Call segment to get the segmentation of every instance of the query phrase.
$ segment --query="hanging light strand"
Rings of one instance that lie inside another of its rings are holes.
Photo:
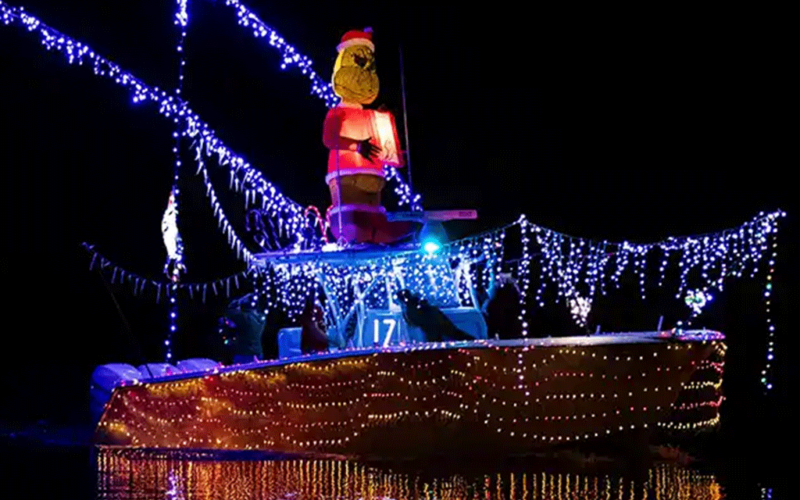
[[[98,269],[106,275],[110,275],[110,283],[115,284],[121,284],[128,285],[134,295],[140,296],[149,291],[154,291],[159,303],[161,295],[166,293],[170,285],[176,284],[174,297],[180,296],[196,300],[206,297],[207,291],[211,290],[214,295],[223,294],[227,297],[242,287],[242,283],[247,280],[248,275],[252,274],[254,270],[247,270],[222,278],[206,282],[190,283],[183,282],[177,283],[171,281],[162,281],[129,271],[115,264],[96,250],[94,245],[83,242],[82,246],[90,255],[90,270]]]
[[[247,180],[247,194],[262,196],[262,205],[268,208],[268,213],[289,234],[298,234],[304,223],[302,206],[285,196],[252,165],[227,147],[212,128],[179,97],[157,87],[151,86],[117,64],[100,55],[87,45],[64,34],[17,7],[12,7],[0,0],[0,22],[6,26],[17,26],[38,37],[41,44],[48,50],[61,54],[70,64],[91,67],[95,75],[108,79],[130,91],[134,103],[150,102],[156,105],[159,114],[170,119],[178,118],[181,124],[181,134],[202,143],[204,155],[217,157],[220,165],[226,166],[232,175]]]
[[[171,272],[171,283],[169,287],[169,326],[166,338],[164,342],[165,348],[165,362],[171,362],[173,355],[173,343],[178,327],[178,313],[179,307],[177,301],[178,282],[182,268],[183,252],[183,246],[179,236],[180,190],[179,183],[181,167],[181,121],[179,116],[174,116],[175,130],[173,134],[174,143],[172,150],[174,159],[173,178],[170,201],[174,204],[173,209],[175,239],[178,240],[177,248],[180,252],[174,257],[176,261]],[[184,51],[189,19],[188,12],[188,0],[176,0],[176,10],[174,21],[179,33],[176,51],[178,55],[178,79],[175,94],[180,97],[183,91],[186,61]],[[168,259],[167,268],[168,269],[173,256],[169,255]]]

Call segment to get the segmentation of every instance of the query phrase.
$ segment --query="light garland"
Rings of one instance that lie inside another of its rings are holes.
[[[775,326],[772,317],[772,297],[774,272],[777,258],[777,246],[776,235],[773,235],[772,248],[767,275],[764,293],[764,297],[766,309],[766,319],[768,332],[767,341],[767,349],[766,360],[762,375],[761,381],[766,391],[770,391],[774,388],[771,379],[772,365],[774,361],[775,351]]]
[[[288,234],[297,234],[303,225],[303,209],[296,203],[285,196],[256,169],[226,146],[215,133],[182,99],[156,87],[151,86],[116,64],[98,54],[87,45],[72,38],[47,25],[37,18],[16,7],[12,7],[0,0],[0,14],[3,24],[19,26],[36,35],[45,48],[60,53],[71,65],[90,65],[95,75],[107,78],[131,92],[134,103],[149,101],[157,105],[159,114],[178,122],[181,127],[181,135],[197,141],[204,155],[218,157],[220,165],[227,166],[238,188],[241,182],[245,182],[247,196],[261,195],[261,204]]]
[[[202,145],[196,147],[196,160],[198,167],[197,173],[200,175],[205,187],[205,194],[210,204],[213,215],[221,232],[225,235],[228,244],[236,254],[237,258],[241,259],[249,268],[253,265],[254,258],[252,253],[238,235],[231,224],[221,205],[218,197],[211,181],[210,176],[202,156]]]
[[[421,195],[413,193],[410,186],[406,184],[403,178],[395,167],[388,165],[384,165],[384,172],[387,180],[392,181],[396,184],[394,188],[395,193],[398,197],[398,206],[408,206],[411,211],[422,211],[421,199],[422,199]]]
[[[340,98],[333,93],[332,85],[319,76],[312,68],[312,61],[307,56],[303,55],[272,28],[267,25],[254,13],[238,0],[225,0],[225,6],[233,8],[236,12],[239,25],[248,29],[252,36],[266,41],[270,47],[277,49],[281,52],[281,69],[285,69],[290,66],[295,66],[311,81],[311,93],[323,100],[328,107],[332,107],[339,103]]]
[[[308,253],[315,256],[300,263],[291,260],[297,253],[280,254],[275,260],[256,256],[256,262],[265,265],[268,261],[276,273],[274,285],[279,292],[280,307],[292,319],[298,318],[305,305],[306,298],[315,290],[323,292],[330,309],[338,311],[341,320],[363,305],[370,309],[389,309],[398,290],[409,289],[437,307],[480,307],[475,294],[476,286],[486,290],[490,286],[491,276],[499,270],[502,262],[506,230],[514,224],[489,232],[445,244],[440,251],[434,254],[421,253],[417,248],[386,250],[376,255],[329,260],[324,252]],[[336,328],[344,327],[334,320],[328,325]]]
[[[106,275],[110,274],[112,284],[125,284],[129,286],[132,293],[137,296],[141,296],[148,290],[154,290],[158,303],[162,295],[167,296],[172,289],[175,293],[169,297],[178,297],[178,293],[193,300],[202,299],[204,304],[210,291],[215,297],[222,294],[229,299],[234,291],[241,289],[242,282],[246,282],[251,271],[245,271],[213,281],[197,283],[176,283],[172,281],[158,281],[126,270],[114,264],[97,251],[93,245],[83,243],[83,247],[91,256],[89,270],[97,268]]]
[[[173,340],[176,334],[179,322],[178,318],[177,287],[181,272],[186,270],[183,261],[183,245],[178,227],[180,187],[179,186],[180,172],[182,164],[180,155],[181,143],[180,118],[174,117],[176,129],[173,134],[174,142],[172,150],[174,158],[173,183],[168,206],[162,222],[162,230],[168,253],[168,260],[165,269],[172,282],[169,286],[169,326],[166,339],[164,340],[165,350],[165,362],[170,363],[173,356]],[[188,13],[188,0],[177,0],[177,6],[174,23],[179,29],[177,49],[179,65],[178,80],[175,92],[177,96],[181,95],[183,87],[185,64],[184,47],[189,18]]]
[[[523,337],[527,336],[526,310],[527,298],[530,287],[530,266],[531,262],[530,249],[530,236],[529,238],[530,225],[526,217],[522,215],[517,222],[519,224],[521,232],[522,257],[520,262],[519,271],[521,282],[521,302],[522,310],[519,318],[523,323]]]
[[[178,208],[176,195],[178,191],[177,182],[177,166],[176,169],[176,182],[173,186],[167,209],[164,214],[162,222],[162,233],[168,256],[164,271],[171,281],[168,286],[169,296],[169,327],[166,340],[164,342],[166,352],[165,356],[166,362],[170,362],[172,355],[172,340],[177,330],[178,320],[178,307],[176,297],[180,273],[186,269],[183,263],[183,243],[177,227]]]
[[[753,278],[761,261],[768,255],[770,238],[772,238],[772,251],[767,272],[767,288],[764,295],[766,301],[768,333],[766,362],[761,381],[766,390],[772,390],[771,369],[775,355],[774,326],[771,314],[771,287],[777,244],[778,221],[786,215],[782,210],[767,214],[762,213],[740,227],[712,234],[677,238],[672,237],[656,243],[638,244],[583,240],[537,226],[534,230],[542,252],[541,283],[535,299],[540,306],[544,305],[541,299],[546,280],[556,285],[558,296],[567,303],[577,324],[584,327],[584,318],[577,306],[578,296],[591,302],[597,284],[604,295],[609,286],[618,287],[622,277],[629,272],[638,278],[641,294],[644,299],[646,286],[645,273],[646,260],[652,255],[659,258],[659,285],[663,287],[669,258],[678,254],[680,270],[676,298],[683,299],[692,310],[692,317],[697,316],[707,305],[711,297],[710,288],[722,290],[726,277],[741,277],[748,267]],[[696,282],[702,286],[687,292],[691,283]]]

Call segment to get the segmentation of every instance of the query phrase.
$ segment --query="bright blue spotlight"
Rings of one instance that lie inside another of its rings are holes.
[[[423,243],[423,247],[424,251],[431,254],[438,252],[441,248],[441,244],[434,239],[428,239]]]
[[[441,222],[437,221],[429,221],[425,223],[418,236],[420,242],[424,251],[430,254],[436,253],[442,249],[443,243],[448,241],[448,236]]]

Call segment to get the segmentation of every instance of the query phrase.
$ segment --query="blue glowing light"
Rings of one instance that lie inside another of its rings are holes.
[[[435,253],[439,251],[442,247],[440,243],[434,239],[427,239],[423,244],[423,248],[425,252],[430,253]]]

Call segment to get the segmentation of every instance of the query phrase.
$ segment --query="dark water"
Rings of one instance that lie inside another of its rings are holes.
[[[199,454],[33,447],[18,444],[0,445],[0,499],[62,498],[66,499],[141,500],[240,499],[279,500],[340,499],[344,500],[437,499],[570,500],[574,499],[633,500],[682,500],[799,498],[785,495],[781,483],[752,473],[757,468],[759,457],[732,467],[682,466],[674,462],[656,462],[639,468],[618,461],[562,459],[557,463],[527,460],[514,462],[370,464],[331,460],[269,460],[250,457],[215,457]]]

